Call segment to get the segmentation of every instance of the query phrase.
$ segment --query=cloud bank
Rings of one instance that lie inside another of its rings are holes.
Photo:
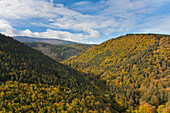
[[[0,32],[12,36],[20,35],[23,36],[42,37],[55,38],[67,40],[79,42],[84,42],[88,43],[96,39],[96,43],[98,43],[105,40],[104,37],[113,37],[118,34],[122,34],[132,32],[150,32],[169,33],[168,29],[170,25],[170,13],[166,12],[161,14],[161,9],[164,11],[166,7],[163,9],[166,4],[170,4],[169,0],[134,0],[102,0],[98,2],[85,1],[81,1],[70,5],[71,6],[65,6],[64,4],[54,3],[55,0],[0,0]],[[160,12],[158,17],[157,12]]]

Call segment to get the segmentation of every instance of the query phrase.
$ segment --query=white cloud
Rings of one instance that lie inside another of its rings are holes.
[[[23,36],[31,36],[34,37],[34,34],[36,34],[36,33],[32,33],[29,29],[27,29],[21,32],[21,35],[23,35]],[[35,36],[36,36],[36,35]]]
[[[91,4],[89,2],[85,1],[81,1],[74,4],[75,5],[79,5],[77,6],[82,5]]]
[[[64,7],[64,5],[60,4],[50,4],[54,1],[51,0],[50,3],[46,1],[42,0],[1,0],[0,3],[0,16],[3,17],[8,18],[21,19],[38,17],[45,18],[54,18],[62,15],[63,16],[65,15],[74,16],[80,13],[67,9],[69,8]]]
[[[9,35],[13,35],[11,36],[16,35],[17,35],[17,30],[15,29],[11,26],[10,26],[8,22],[4,20],[0,20],[0,31],[5,34]]]
[[[112,9],[114,8],[113,12],[114,11],[127,11],[132,10],[130,11],[135,10],[142,10],[146,8],[154,8],[159,7],[164,4],[170,1],[168,0],[162,0],[164,1],[160,0],[148,0],[150,1],[146,0],[106,0],[105,3],[105,5],[109,6],[108,8]]]
[[[164,18],[160,21],[159,30],[158,28],[158,24],[150,27],[148,22],[143,20],[149,20],[151,17],[154,18],[150,24],[154,22],[159,22],[160,18],[155,18],[153,16],[149,17],[146,16],[151,14],[163,5],[169,2],[169,0],[126,0],[102,0],[96,3],[83,1],[73,4],[72,7],[76,7],[72,9],[72,10],[62,4],[55,4],[53,0],[0,0],[0,18],[1,16],[0,25],[0,31],[9,35],[22,35],[38,37],[45,37],[65,39],[68,40],[85,42],[86,39],[101,38],[102,35],[109,37],[112,36],[115,32],[122,33],[131,31],[132,29],[136,29],[140,28],[142,32],[145,25],[150,28],[144,30],[152,31],[156,30],[160,32],[164,31],[168,31],[169,27],[167,26],[163,28],[163,25],[169,25],[169,20]],[[46,31],[41,32],[31,31],[31,27],[30,29],[29,26],[36,27],[45,27]],[[22,31],[17,29],[18,23],[22,23],[20,27],[24,26],[22,27],[27,30]],[[88,10],[86,12],[94,11],[97,13],[93,14],[89,13],[86,14],[80,13],[84,10]],[[28,25],[28,28],[23,27]],[[162,20],[165,23],[161,23]],[[157,29],[154,28],[156,25]]]
[[[89,17],[92,17],[88,15],[84,15],[75,11],[69,9],[63,5],[61,4],[53,4],[53,0],[50,0],[50,3],[46,1],[42,0],[11,0],[1,0],[0,3],[0,16],[5,19],[11,21],[15,20],[22,21],[23,21],[35,18],[40,18],[45,19],[46,23],[35,21],[37,22],[26,23],[28,24],[38,26],[42,26],[50,28],[56,28],[68,30],[67,29],[73,30],[76,32],[83,32],[81,33],[72,33],[67,31],[67,32],[56,30],[50,31],[48,28],[46,32],[40,33],[35,32],[33,33],[28,29],[24,31],[19,31],[19,34],[15,34],[17,35],[21,35],[41,37],[53,37],[66,39],[73,40],[80,40],[90,38],[98,38],[100,37],[100,33],[91,27],[93,26],[89,24],[91,23],[81,23],[84,21],[86,22],[86,18],[90,21]],[[7,34],[13,34],[6,31],[8,30],[4,31]],[[9,28],[9,25],[8,28],[11,31]],[[54,35],[51,34],[54,33]]]
[[[98,35],[99,35],[97,31],[89,31],[90,33],[90,35],[84,35],[80,33],[74,33],[74,34],[69,32],[63,31],[57,31],[49,29],[48,29],[44,32],[33,32],[28,29],[25,30],[21,32],[20,33],[21,36],[25,36],[36,37],[41,38],[39,37],[44,38],[51,38],[62,39],[72,41],[79,42],[85,40],[83,39],[87,39],[91,37],[98,37]],[[80,40],[77,40],[78,39]]]

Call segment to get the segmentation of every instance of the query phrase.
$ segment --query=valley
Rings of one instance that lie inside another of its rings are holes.
[[[28,42],[24,44],[4,35],[0,34],[0,85],[0,111],[5,112],[95,112],[112,113],[127,112],[143,113],[147,112],[154,113],[156,112],[161,113],[163,112],[168,113],[170,109],[169,97],[169,93],[170,55],[169,57],[170,49],[170,35],[150,34],[130,34],[106,41],[98,45],[71,45],[63,46],[47,44],[47,43]],[[68,56],[63,58],[62,54]]]
[[[0,0],[0,113],[170,113],[170,7],[170,0]]]
[[[85,51],[87,49],[96,46],[94,45],[81,44],[71,45],[54,45],[45,43],[29,42],[25,42],[25,44],[33,48],[34,49],[35,49],[52,58],[58,61],[60,61],[60,62],[65,60],[71,57],[72,56],[74,56],[81,52]]]

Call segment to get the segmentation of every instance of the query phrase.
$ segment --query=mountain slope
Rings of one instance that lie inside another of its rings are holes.
[[[28,46],[13,39],[0,34],[0,112],[118,112],[110,106],[106,104],[110,102],[104,94],[105,94],[99,87],[94,85],[88,80],[84,74],[75,70],[56,61],[29,47]],[[119,105],[115,103],[112,105],[118,106]]]
[[[75,68],[80,69],[85,72],[92,72],[96,74],[103,74],[109,66],[110,68],[116,64],[119,64],[134,57],[149,48],[149,46],[153,46],[157,44],[161,37],[160,35],[127,35],[114,39],[112,39],[97,46],[81,53],[76,56],[74,56],[64,62],[65,63]],[[167,40],[169,39],[169,35],[166,39]]]
[[[67,59],[71,57],[72,56],[74,56],[83,51],[94,46],[96,45],[89,45],[83,44],[77,45],[79,44],[75,45],[70,45],[66,46],[58,45],[53,45],[45,43],[40,43],[34,42],[36,43],[31,42],[31,43],[28,42],[26,43],[25,44],[37,50],[42,52],[44,54],[58,61],[62,61]]]
[[[169,110],[168,106],[170,105],[168,98],[169,92],[169,85],[170,77],[169,79],[170,69],[170,37],[169,35],[149,34],[137,34],[133,35],[129,34],[131,35],[122,36],[118,38],[112,39],[97,46],[93,48],[87,50],[63,62],[64,63],[84,72],[89,73],[93,73],[99,78],[105,80],[107,84],[110,88],[110,97],[115,96],[116,98],[116,102],[120,104],[127,112],[133,112],[135,108],[135,110],[139,112],[145,109],[151,110],[153,112],[158,108],[160,108],[156,110]],[[161,106],[165,106],[162,109]]]
[[[23,36],[14,36],[13,38],[21,42],[38,42],[51,44],[56,45],[67,45],[80,44],[80,43],[68,41],[58,39],[46,38],[38,38]]]
[[[82,78],[81,74],[77,71],[74,70],[59,63],[54,60],[53,60],[39,52],[27,46],[22,43],[16,41],[9,37],[4,37],[6,36],[1,35],[0,47],[1,55],[0,53],[1,59],[0,60],[1,66],[0,64],[1,74],[1,80],[5,81],[13,79],[29,83],[34,83],[36,82],[54,84],[60,83],[64,85],[62,86],[72,85],[78,82],[79,80],[74,81],[76,80],[74,79]],[[81,84],[77,84],[78,87]]]

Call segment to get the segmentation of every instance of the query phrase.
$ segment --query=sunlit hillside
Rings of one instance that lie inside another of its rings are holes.
[[[156,110],[157,107],[160,110],[167,110],[169,105],[169,85],[170,77],[169,79],[170,71],[170,35],[144,34],[136,34],[132,35],[130,34],[128,35],[122,36],[115,39],[112,39],[101,44],[82,53],[81,53],[76,56],[72,57],[64,62],[66,64],[73,67],[78,70],[80,70],[86,73],[91,73],[98,78],[106,80],[106,84],[110,87],[109,94],[110,92],[110,98],[113,99],[116,97],[116,101],[122,106],[126,109],[133,111],[133,109],[148,109]]]

